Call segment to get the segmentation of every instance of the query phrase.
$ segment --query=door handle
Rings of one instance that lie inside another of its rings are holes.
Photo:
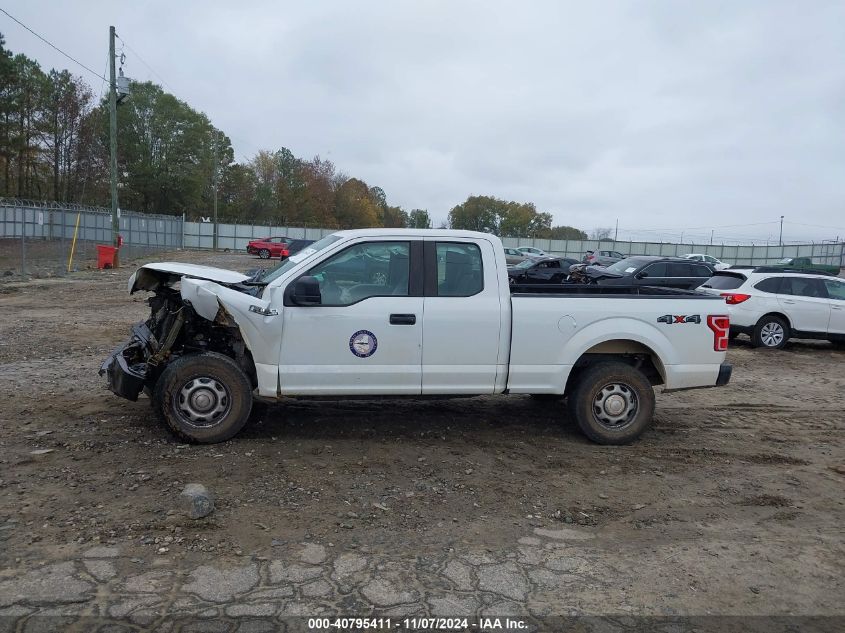
[[[795,301],[793,300],[783,300],[783,303],[788,304],[795,304]]]
[[[414,325],[416,322],[416,314],[391,314],[389,318],[389,323],[392,325]]]

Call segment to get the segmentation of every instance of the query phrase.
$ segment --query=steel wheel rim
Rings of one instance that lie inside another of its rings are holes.
[[[196,377],[186,382],[174,397],[174,404],[181,418],[190,426],[196,428],[209,428],[217,425],[225,418],[231,409],[232,399],[228,389],[225,385],[211,377]]]
[[[776,322],[768,322],[762,326],[760,337],[764,345],[768,347],[776,347],[782,343],[785,335],[783,326]]]
[[[592,403],[592,411],[594,419],[605,428],[616,431],[624,429],[633,424],[639,409],[639,400],[633,389],[625,383],[609,383],[597,391]]]

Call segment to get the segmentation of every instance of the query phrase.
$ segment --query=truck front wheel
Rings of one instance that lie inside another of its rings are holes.
[[[183,356],[169,364],[156,383],[153,395],[153,403],[172,432],[182,439],[197,443],[214,443],[228,440],[241,430],[249,418],[252,405],[252,389],[248,378],[232,359],[217,353],[208,352]]]
[[[637,439],[651,424],[655,406],[655,398],[652,386],[643,373],[627,364],[619,362],[601,362],[584,370],[570,394],[568,401],[569,412],[587,437],[597,443],[614,445],[627,444]]]

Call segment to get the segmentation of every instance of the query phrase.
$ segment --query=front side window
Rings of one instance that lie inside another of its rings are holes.
[[[353,245],[311,268],[306,274],[315,277],[319,282],[323,305],[349,305],[370,297],[379,296],[409,296],[409,264],[410,246],[409,242],[390,242],[369,242]]]
[[[475,244],[437,242],[436,247],[437,271],[437,290],[438,296],[465,297],[477,294],[483,289],[483,274],[482,257],[479,247]]]
[[[845,301],[845,283],[833,280],[825,280],[824,284],[827,290],[828,295],[830,299]]]
[[[666,264],[662,262],[658,262],[650,265],[646,267],[643,271],[647,274],[647,277],[653,278],[657,277],[658,278],[667,276]]]

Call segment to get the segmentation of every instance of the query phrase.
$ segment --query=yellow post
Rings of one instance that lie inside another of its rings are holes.
[[[73,257],[75,249],[75,245],[77,240],[78,231],[81,215],[82,214],[78,212],[75,227],[71,248],[68,261],[67,272],[71,272],[72,264]]]

